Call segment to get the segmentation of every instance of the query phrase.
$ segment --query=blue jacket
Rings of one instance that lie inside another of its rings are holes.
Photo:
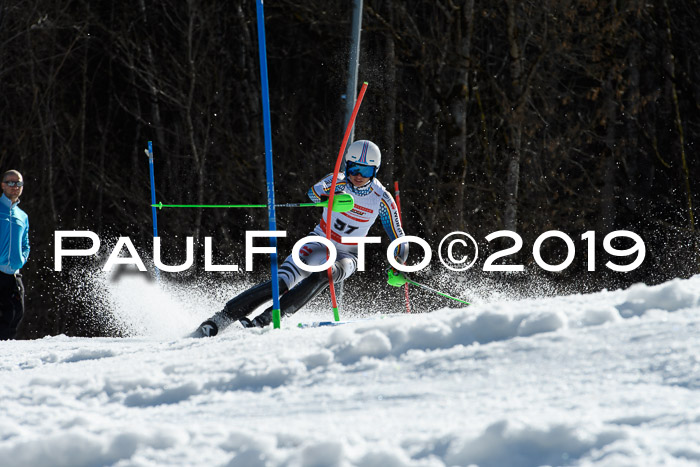
[[[23,267],[28,258],[30,249],[28,237],[29,224],[27,214],[17,206],[19,202],[12,204],[10,199],[3,194],[0,198],[0,271],[9,274],[13,274]]]

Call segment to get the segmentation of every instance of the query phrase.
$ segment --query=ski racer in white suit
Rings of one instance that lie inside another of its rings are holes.
[[[376,174],[381,164],[381,154],[379,148],[371,141],[361,140],[355,142],[348,148],[345,158],[346,166],[344,174],[340,172],[336,185],[336,193],[350,193],[354,198],[354,207],[350,212],[333,212],[331,216],[331,239],[337,251],[337,258],[332,267],[333,279],[335,283],[341,282],[354,273],[357,267],[358,248],[357,244],[341,243],[341,237],[365,237],[378,217],[390,240],[404,236],[396,204],[392,196],[376,178]],[[244,292],[229,301],[222,310],[206,321],[193,333],[194,337],[213,336],[237,319],[246,327],[261,327],[269,325],[272,318],[271,307],[253,319],[246,317],[271,298],[272,289],[271,282],[267,281]],[[289,255],[279,269],[280,311],[282,316],[292,315],[328,286],[328,278],[326,270],[312,273],[298,267]],[[323,244],[311,241],[300,248],[299,257],[304,263],[311,266],[323,264],[327,258],[327,250]],[[332,173],[312,186],[307,194],[313,202],[320,202],[329,195],[332,182]],[[328,208],[324,208],[321,221],[309,235],[325,237],[327,213]],[[408,253],[408,243],[401,243],[393,253],[398,263],[405,263]]]

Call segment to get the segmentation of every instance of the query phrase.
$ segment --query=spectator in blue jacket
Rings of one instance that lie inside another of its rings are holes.
[[[0,340],[14,339],[19,324],[24,313],[24,287],[19,272],[26,262],[30,251],[28,236],[28,215],[18,207],[20,194],[22,194],[24,182],[21,173],[15,170],[9,170],[2,175],[0,203]]]

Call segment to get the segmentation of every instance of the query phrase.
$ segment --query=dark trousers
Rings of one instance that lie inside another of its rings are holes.
[[[322,292],[329,285],[326,271],[312,273],[288,291],[284,281],[280,280],[279,290],[281,295],[280,300],[281,315],[285,316],[293,314]],[[251,313],[258,307],[270,301],[272,292],[271,280],[249,289],[227,302],[222,312],[229,321],[237,321]],[[271,307],[265,313],[271,313]]]
[[[0,273],[0,340],[14,339],[16,334],[17,328],[24,314],[24,287],[19,273],[15,275],[11,275]]]

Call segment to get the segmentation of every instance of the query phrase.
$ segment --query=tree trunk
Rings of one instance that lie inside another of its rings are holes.
[[[448,146],[453,155],[454,166],[458,176],[456,180],[456,208],[454,221],[457,228],[461,230],[466,230],[464,218],[467,169],[468,164],[467,147],[467,106],[469,98],[469,84],[471,41],[473,34],[473,18],[474,0],[466,0],[461,10],[461,17],[456,23],[457,41],[460,45],[458,50],[459,54],[457,72],[457,90],[450,105],[450,112],[455,135],[449,141]]]
[[[82,80],[81,94],[80,131],[80,144],[79,157],[77,171],[77,190],[76,190],[78,210],[76,216],[76,223],[80,226],[83,214],[82,203],[83,179],[84,175],[85,153],[87,108],[88,58],[89,45],[85,44],[81,70]]]
[[[607,100],[606,104],[607,108],[606,113],[606,134],[605,141],[607,149],[605,156],[603,172],[603,185],[601,191],[601,198],[599,230],[602,236],[612,231],[614,227],[616,216],[615,193],[615,185],[617,168],[616,157],[617,154],[615,126],[617,117],[615,95],[613,84],[609,78],[604,86],[604,95]]]
[[[387,184],[393,186],[395,168],[394,163],[394,153],[396,148],[395,135],[396,109],[397,92],[396,91],[396,61],[394,37],[390,32],[385,35],[385,62],[386,66],[385,73],[385,89],[382,95],[382,106],[385,110],[383,124],[384,122],[384,133],[383,137],[385,150],[383,154],[382,169],[383,174],[382,177],[386,180]],[[386,14],[387,21],[391,24],[393,23],[393,2],[388,2]]]
[[[148,64],[150,68],[149,72],[145,74],[149,91],[151,96],[152,127],[155,132],[155,147],[163,149],[166,139],[163,132],[163,125],[161,115],[158,93],[158,89],[156,85],[156,77],[158,73],[155,65],[155,61],[149,40],[145,40],[145,47]],[[145,28],[149,28],[146,9],[145,0],[139,0],[139,5],[141,10],[143,23]],[[147,121],[151,121],[151,119],[144,119]],[[143,116],[138,117],[143,118]]]
[[[700,270],[700,241],[696,234],[696,230],[691,187],[691,177],[685,149],[685,140],[683,124],[680,112],[680,106],[677,92],[675,66],[675,58],[673,52],[673,42],[671,24],[671,14],[666,0],[664,0],[664,7],[666,14],[666,28],[668,40],[667,56],[665,62],[670,76],[667,78],[670,82],[674,114],[674,121],[678,135],[678,143],[681,157],[682,175],[686,196],[686,204],[688,223],[688,228],[693,239],[694,244],[695,266],[696,270]]]
[[[510,113],[508,120],[510,125],[510,157],[507,171],[505,188],[506,194],[506,203],[504,217],[504,226],[505,230],[517,231],[518,217],[518,194],[520,174],[522,129],[522,105],[511,105]],[[515,10],[517,6],[515,0],[508,0],[507,27],[507,37],[509,46],[511,82],[511,95],[510,99],[514,102],[522,98],[522,56],[517,40],[518,40]],[[504,109],[507,113],[510,109]]]

